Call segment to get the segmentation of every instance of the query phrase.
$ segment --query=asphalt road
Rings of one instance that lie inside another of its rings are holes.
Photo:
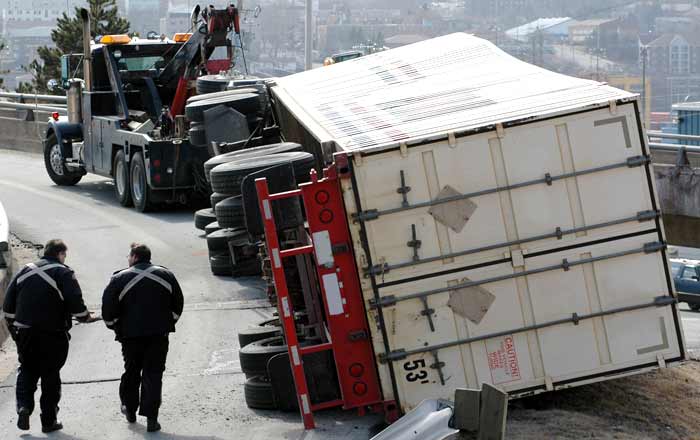
[[[153,262],[174,270],[184,291],[186,306],[176,332],[171,338],[161,413],[162,432],[147,437],[183,440],[219,439],[367,439],[378,420],[376,416],[362,417],[336,410],[317,415],[318,429],[305,434],[298,415],[248,409],[244,402],[243,389],[244,377],[238,365],[236,330],[270,316],[271,309],[266,308],[261,283],[256,279],[237,280],[212,276],[208,266],[206,242],[194,227],[192,210],[180,209],[144,214],[119,206],[115,199],[111,181],[95,176],[85,176],[79,185],[71,188],[56,187],[46,175],[41,157],[29,154],[0,151],[0,198],[8,214],[13,234],[25,241],[44,243],[51,238],[63,238],[69,246],[67,264],[74,268],[83,289],[85,300],[91,309],[98,310],[102,291],[112,272],[126,266],[129,243],[136,241],[147,243],[153,251]],[[120,348],[102,322],[74,327],[68,363],[62,371],[64,385],[60,416],[66,428],[51,439],[135,439],[145,437],[145,419],[139,418],[137,425],[128,425],[119,413],[118,380],[122,366]],[[0,438],[16,438],[22,433],[15,428],[14,373],[0,379]],[[32,418],[33,431],[22,439],[41,438],[38,408]]]
[[[186,307],[176,333],[172,337],[166,374],[161,419],[164,430],[158,434],[145,434],[145,420],[129,426],[119,413],[118,383],[122,362],[118,345],[102,323],[76,326],[73,330],[69,360],[62,372],[64,383],[60,417],[65,425],[64,431],[49,437],[64,440],[159,438],[181,440],[226,439],[367,439],[379,419],[336,411],[317,414],[318,429],[305,433],[297,414],[250,410],[245,406],[242,388],[245,378],[238,365],[236,331],[270,315],[271,310],[266,308],[260,282],[256,279],[236,280],[211,276],[209,271],[206,244],[199,231],[193,227],[191,210],[183,209],[144,214],[119,206],[114,197],[111,181],[87,175],[80,184],[71,188],[56,187],[46,176],[41,157],[0,150],[0,199],[8,212],[13,233],[23,240],[41,244],[56,236],[65,239],[69,248],[67,264],[74,268],[81,283],[86,302],[97,311],[103,289],[111,273],[125,266],[129,243],[136,241],[147,243],[153,250],[154,262],[171,268],[177,275],[186,297]],[[22,433],[15,428],[14,373],[2,378],[0,367],[0,439],[16,438]],[[700,354],[700,314],[684,310],[682,314],[688,348]],[[46,438],[39,431],[38,409],[32,419],[33,430],[22,439]],[[700,258],[700,250],[683,249],[680,256]]]

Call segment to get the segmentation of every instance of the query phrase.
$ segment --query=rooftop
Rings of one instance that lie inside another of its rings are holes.
[[[533,33],[537,31],[543,31],[562,24],[572,21],[572,18],[568,17],[553,17],[551,18],[541,18],[526,24],[506,30],[506,33],[509,37],[518,40],[525,40]]]

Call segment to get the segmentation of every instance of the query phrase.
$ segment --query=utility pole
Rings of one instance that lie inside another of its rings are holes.
[[[312,70],[312,40],[313,36],[312,19],[312,0],[306,0],[305,7],[305,70]]]

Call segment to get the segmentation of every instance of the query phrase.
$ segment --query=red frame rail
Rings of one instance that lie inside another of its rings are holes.
[[[277,296],[277,305],[288,349],[300,411],[306,429],[313,429],[315,425],[313,411],[341,406],[345,409],[356,409],[363,414],[367,408],[380,409],[384,403],[377,373],[357,268],[352,250],[350,234],[336,168],[332,166],[324,171],[324,178],[319,180],[315,171],[311,171],[311,182],[300,185],[300,189],[270,195],[266,179],[262,178],[255,181],[265,232],[267,249],[270,256],[273,275]],[[317,345],[300,347],[294,320],[294,314],[283,267],[285,258],[302,254],[313,254],[315,261],[325,313],[325,321],[330,341]],[[291,249],[281,250],[272,208],[272,201],[301,196],[305,208],[312,244]],[[327,350],[332,352],[342,399],[311,404],[304,368],[303,355]]]

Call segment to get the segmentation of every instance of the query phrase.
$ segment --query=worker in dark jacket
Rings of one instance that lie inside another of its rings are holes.
[[[60,430],[63,426],[57,419],[58,405],[61,395],[61,385],[60,370],[66,362],[69,348],[69,332],[73,317],[82,322],[91,322],[96,320],[85,307],[80,287],[73,271],[65,263],[68,248],[62,240],[54,239],[45,245],[43,258],[22,268],[13,278],[6,292],[3,308],[3,313],[12,337],[16,343],[20,365],[18,370],[16,392],[18,418],[17,427],[22,430],[28,430],[30,417],[35,407],[34,394],[41,378],[41,397],[40,402],[42,431],[46,433]]]
[[[103,318],[108,327],[116,332],[116,341],[121,342],[125,367],[120,386],[121,410],[129,423],[135,423],[137,408],[140,415],[147,417],[147,431],[153,432],[161,429],[157,419],[161,402],[162,378],[165,367],[169,343],[168,334],[175,331],[175,325],[183,310],[183,295],[175,276],[166,268],[151,264],[151,251],[146,245],[133,243],[128,258],[129,268],[115,272],[104,292],[102,307]]]

